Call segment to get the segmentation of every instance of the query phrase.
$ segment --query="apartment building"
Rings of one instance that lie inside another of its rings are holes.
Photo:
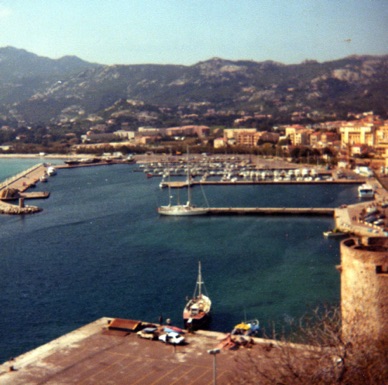
[[[292,144],[292,145],[296,146],[301,145],[310,145],[310,137],[313,132],[313,130],[305,128],[304,126],[300,125],[290,125],[292,126],[287,126],[285,129],[285,136],[289,138]]]
[[[224,129],[223,133],[225,141],[230,144],[252,146],[255,140],[254,135],[257,134],[257,130],[254,128],[239,128],[237,129]]]
[[[376,134],[377,126],[372,122],[362,120],[360,121],[345,122],[340,126],[341,139],[341,143],[342,147],[357,145],[366,145],[371,147],[375,146],[376,142]]]

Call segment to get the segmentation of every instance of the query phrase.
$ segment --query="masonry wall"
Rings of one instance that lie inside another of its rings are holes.
[[[352,238],[345,240],[341,243],[341,306],[343,335],[347,341],[364,343],[371,339],[383,340],[388,342],[388,238],[361,238]]]

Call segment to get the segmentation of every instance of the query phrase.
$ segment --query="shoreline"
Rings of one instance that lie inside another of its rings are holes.
[[[61,159],[76,158],[76,159],[80,158],[84,158],[89,156],[91,155],[83,154],[70,155],[56,154],[47,154],[43,156],[38,154],[0,154],[0,158],[5,159],[9,158],[12,159],[16,158],[35,159],[33,158],[43,159],[47,158],[48,159],[56,159],[54,158]]]

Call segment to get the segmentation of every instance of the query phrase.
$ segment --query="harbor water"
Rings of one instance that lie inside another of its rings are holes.
[[[0,363],[21,354],[103,316],[126,318],[157,322],[161,314],[178,326],[182,326],[182,311],[187,297],[193,294],[197,275],[198,261],[202,261],[202,273],[207,291],[213,302],[212,330],[226,332],[243,319],[258,318],[263,328],[271,329],[273,321],[279,328],[298,319],[307,311],[322,303],[339,304],[340,277],[334,266],[340,261],[338,239],[324,239],[322,233],[334,225],[331,217],[243,216],[159,217],[156,210],[159,205],[169,203],[169,190],[159,188],[160,178],[146,178],[143,172],[135,172],[137,165],[111,165],[59,170],[57,175],[36,186],[36,190],[50,191],[50,199],[25,202],[44,208],[41,213],[28,216],[0,216]],[[336,207],[357,201],[357,185],[252,185],[248,186],[205,186],[204,191],[211,207]],[[0,181],[38,163],[36,159],[0,159]],[[203,205],[201,187],[191,189],[195,204]],[[183,189],[178,192],[183,203],[187,191]],[[172,190],[170,194],[177,199],[178,190]]]

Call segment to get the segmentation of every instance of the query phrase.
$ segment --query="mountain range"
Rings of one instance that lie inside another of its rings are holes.
[[[131,115],[131,105],[141,105],[143,110],[158,112],[168,108],[184,109],[188,113],[204,114],[215,111],[232,114],[239,112],[288,116],[298,111],[311,115],[324,116],[331,115],[342,116],[350,112],[373,111],[386,117],[388,110],[388,56],[353,56],[333,61],[321,63],[311,60],[298,64],[290,65],[274,62],[234,61],[215,58],[189,66],[145,64],[133,65],[102,65],[84,61],[74,56],[66,56],[56,60],[38,56],[24,50],[11,47],[0,48],[0,118],[27,123],[53,123],[75,121],[97,116],[106,118],[127,109]]]

